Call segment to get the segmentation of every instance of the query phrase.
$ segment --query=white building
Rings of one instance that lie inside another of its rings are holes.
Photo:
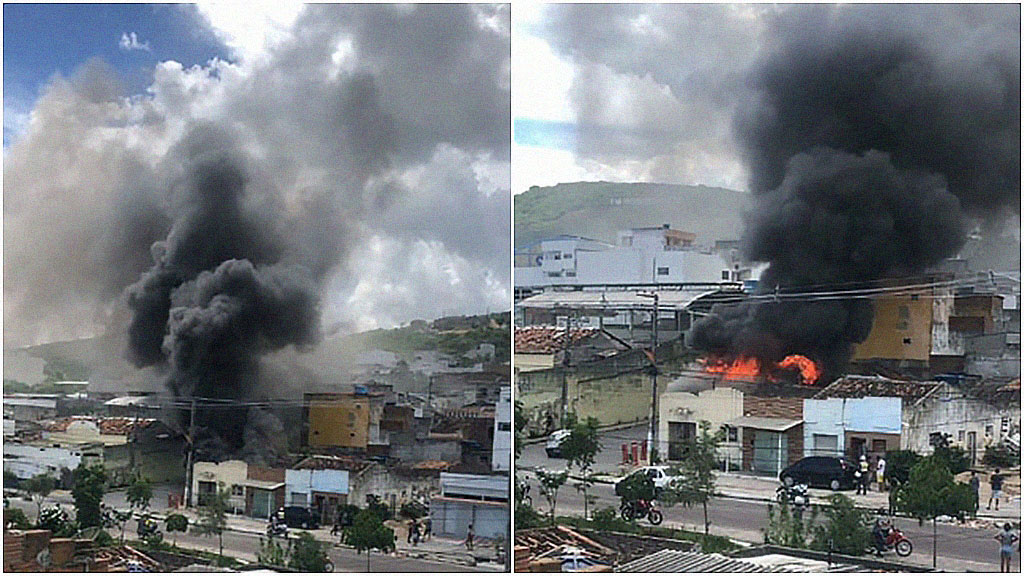
[[[510,472],[512,444],[512,418],[511,387],[501,387],[498,403],[497,401],[495,408],[495,424],[492,448],[492,472]]]
[[[27,479],[39,474],[48,474],[59,479],[61,469],[75,470],[83,460],[83,449],[76,447],[59,447],[34,444],[23,444],[11,442],[4,442],[3,446],[4,462],[4,471],[13,473],[20,479]]]
[[[285,471],[285,500],[286,506],[293,506],[322,508],[324,504],[336,506],[345,502],[349,493],[349,474],[348,470],[323,469],[290,469]]]
[[[229,506],[236,514],[244,510],[246,506],[245,495],[245,487],[248,476],[248,464],[240,460],[229,460],[218,463],[212,462],[195,462],[193,469],[193,487],[194,503],[201,506],[209,495],[223,489],[229,491]]]
[[[509,478],[505,476],[489,476],[465,474],[440,473],[441,494],[432,498],[430,509],[433,533],[450,538],[466,538],[468,526],[472,524],[476,537],[492,539],[507,539],[510,524],[509,503]]]

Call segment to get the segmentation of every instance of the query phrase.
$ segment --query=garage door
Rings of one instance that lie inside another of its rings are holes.
[[[839,454],[838,439],[838,435],[817,434],[813,434],[813,456],[835,456]]]

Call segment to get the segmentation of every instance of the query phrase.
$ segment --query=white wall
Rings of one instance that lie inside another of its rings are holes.
[[[218,485],[218,489],[224,489],[234,492],[234,487],[243,487],[241,494],[232,493],[228,504],[234,509],[240,511],[245,509],[244,485],[247,478],[248,464],[240,460],[229,460],[220,463],[208,462],[195,462],[193,470],[193,503],[198,503],[199,482],[214,482]]]
[[[866,397],[858,398],[805,399],[803,407],[804,428],[804,456],[821,455],[840,455],[846,453],[845,432],[852,432],[891,434],[902,434],[902,399],[895,397]],[[816,449],[815,435],[837,437],[835,453],[831,454],[822,452]]]
[[[720,426],[733,419],[743,416],[743,392],[726,386],[702,391],[697,394],[686,392],[666,392],[659,398],[659,454],[669,455],[669,422],[691,422],[697,424],[698,434],[700,421],[709,421],[712,431],[718,430]],[[719,448],[719,456],[733,462],[739,463],[742,459],[741,435],[737,435],[737,442],[723,442]]]
[[[511,387],[501,387],[499,399],[495,407],[495,428],[492,449],[492,471],[510,471],[512,443],[512,420]]]
[[[322,492],[340,494],[349,494],[349,472],[344,470],[336,470],[327,469],[323,470],[285,470],[285,506],[310,506],[312,502],[312,492]]]
[[[81,461],[81,452],[73,449],[48,446],[31,445],[8,442],[4,442],[3,446],[4,462],[4,470],[12,472],[21,479],[27,479],[38,474],[47,473],[58,479],[61,468],[67,468],[73,470],[78,467]]]

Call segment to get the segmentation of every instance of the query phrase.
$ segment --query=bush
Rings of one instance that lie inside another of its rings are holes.
[[[937,460],[941,461],[954,476],[968,470],[970,466],[970,460],[965,449],[958,446],[940,446],[935,448],[934,454]]]
[[[853,500],[843,494],[833,494],[829,499],[830,505],[823,508],[825,519],[824,524],[815,526],[813,530],[812,549],[823,551],[831,549],[842,554],[857,555],[864,553],[871,544],[871,518],[869,513],[856,508]]]
[[[1004,468],[1011,468],[1019,464],[1020,460],[1020,456],[1019,452],[1004,444],[1000,443],[987,448],[982,460],[983,464],[991,467]]]
[[[401,505],[399,514],[403,517],[411,519],[426,516],[428,512],[426,506],[419,502],[413,501],[407,501]]]
[[[21,530],[26,530],[31,528],[31,524],[23,510],[17,508],[9,507],[4,509],[3,513],[4,517],[4,526],[7,528],[11,528]]]
[[[548,525],[548,518],[539,513],[530,506],[523,504],[517,504],[515,510],[515,529],[520,529],[535,528]]]
[[[76,526],[71,520],[69,515],[65,510],[55,507],[51,507],[42,511],[37,524],[37,528],[51,531],[54,537],[68,537],[73,535],[76,531]]]
[[[99,530],[96,535],[94,539],[95,544],[101,547],[110,546],[114,544],[115,542],[114,538],[108,533],[102,530]]]

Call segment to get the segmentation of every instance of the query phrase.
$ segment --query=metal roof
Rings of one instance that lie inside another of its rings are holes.
[[[649,294],[653,291],[630,290],[614,291],[596,291],[576,290],[574,291],[557,291],[545,292],[522,300],[518,305],[523,308],[546,309],[568,308],[596,310],[621,310],[625,309],[652,310],[653,298],[641,296],[642,293]],[[698,290],[657,290],[659,310],[683,310],[700,297],[716,293],[719,290],[696,289]]]
[[[245,486],[267,490],[275,490],[284,486],[285,486],[285,482],[270,481],[247,479],[244,483]]]
[[[615,572],[703,572],[718,573],[741,572],[755,572],[762,573],[776,571],[771,568],[717,554],[708,554],[696,552],[686,552],[668,549],[664,549],[658,552],[643,557],[615,568]]]
[[[742,416],[731,420],[726,423],[732,426],[752,428],[777,432],[784,432],[800,424],[802,420],[748,416]]]

